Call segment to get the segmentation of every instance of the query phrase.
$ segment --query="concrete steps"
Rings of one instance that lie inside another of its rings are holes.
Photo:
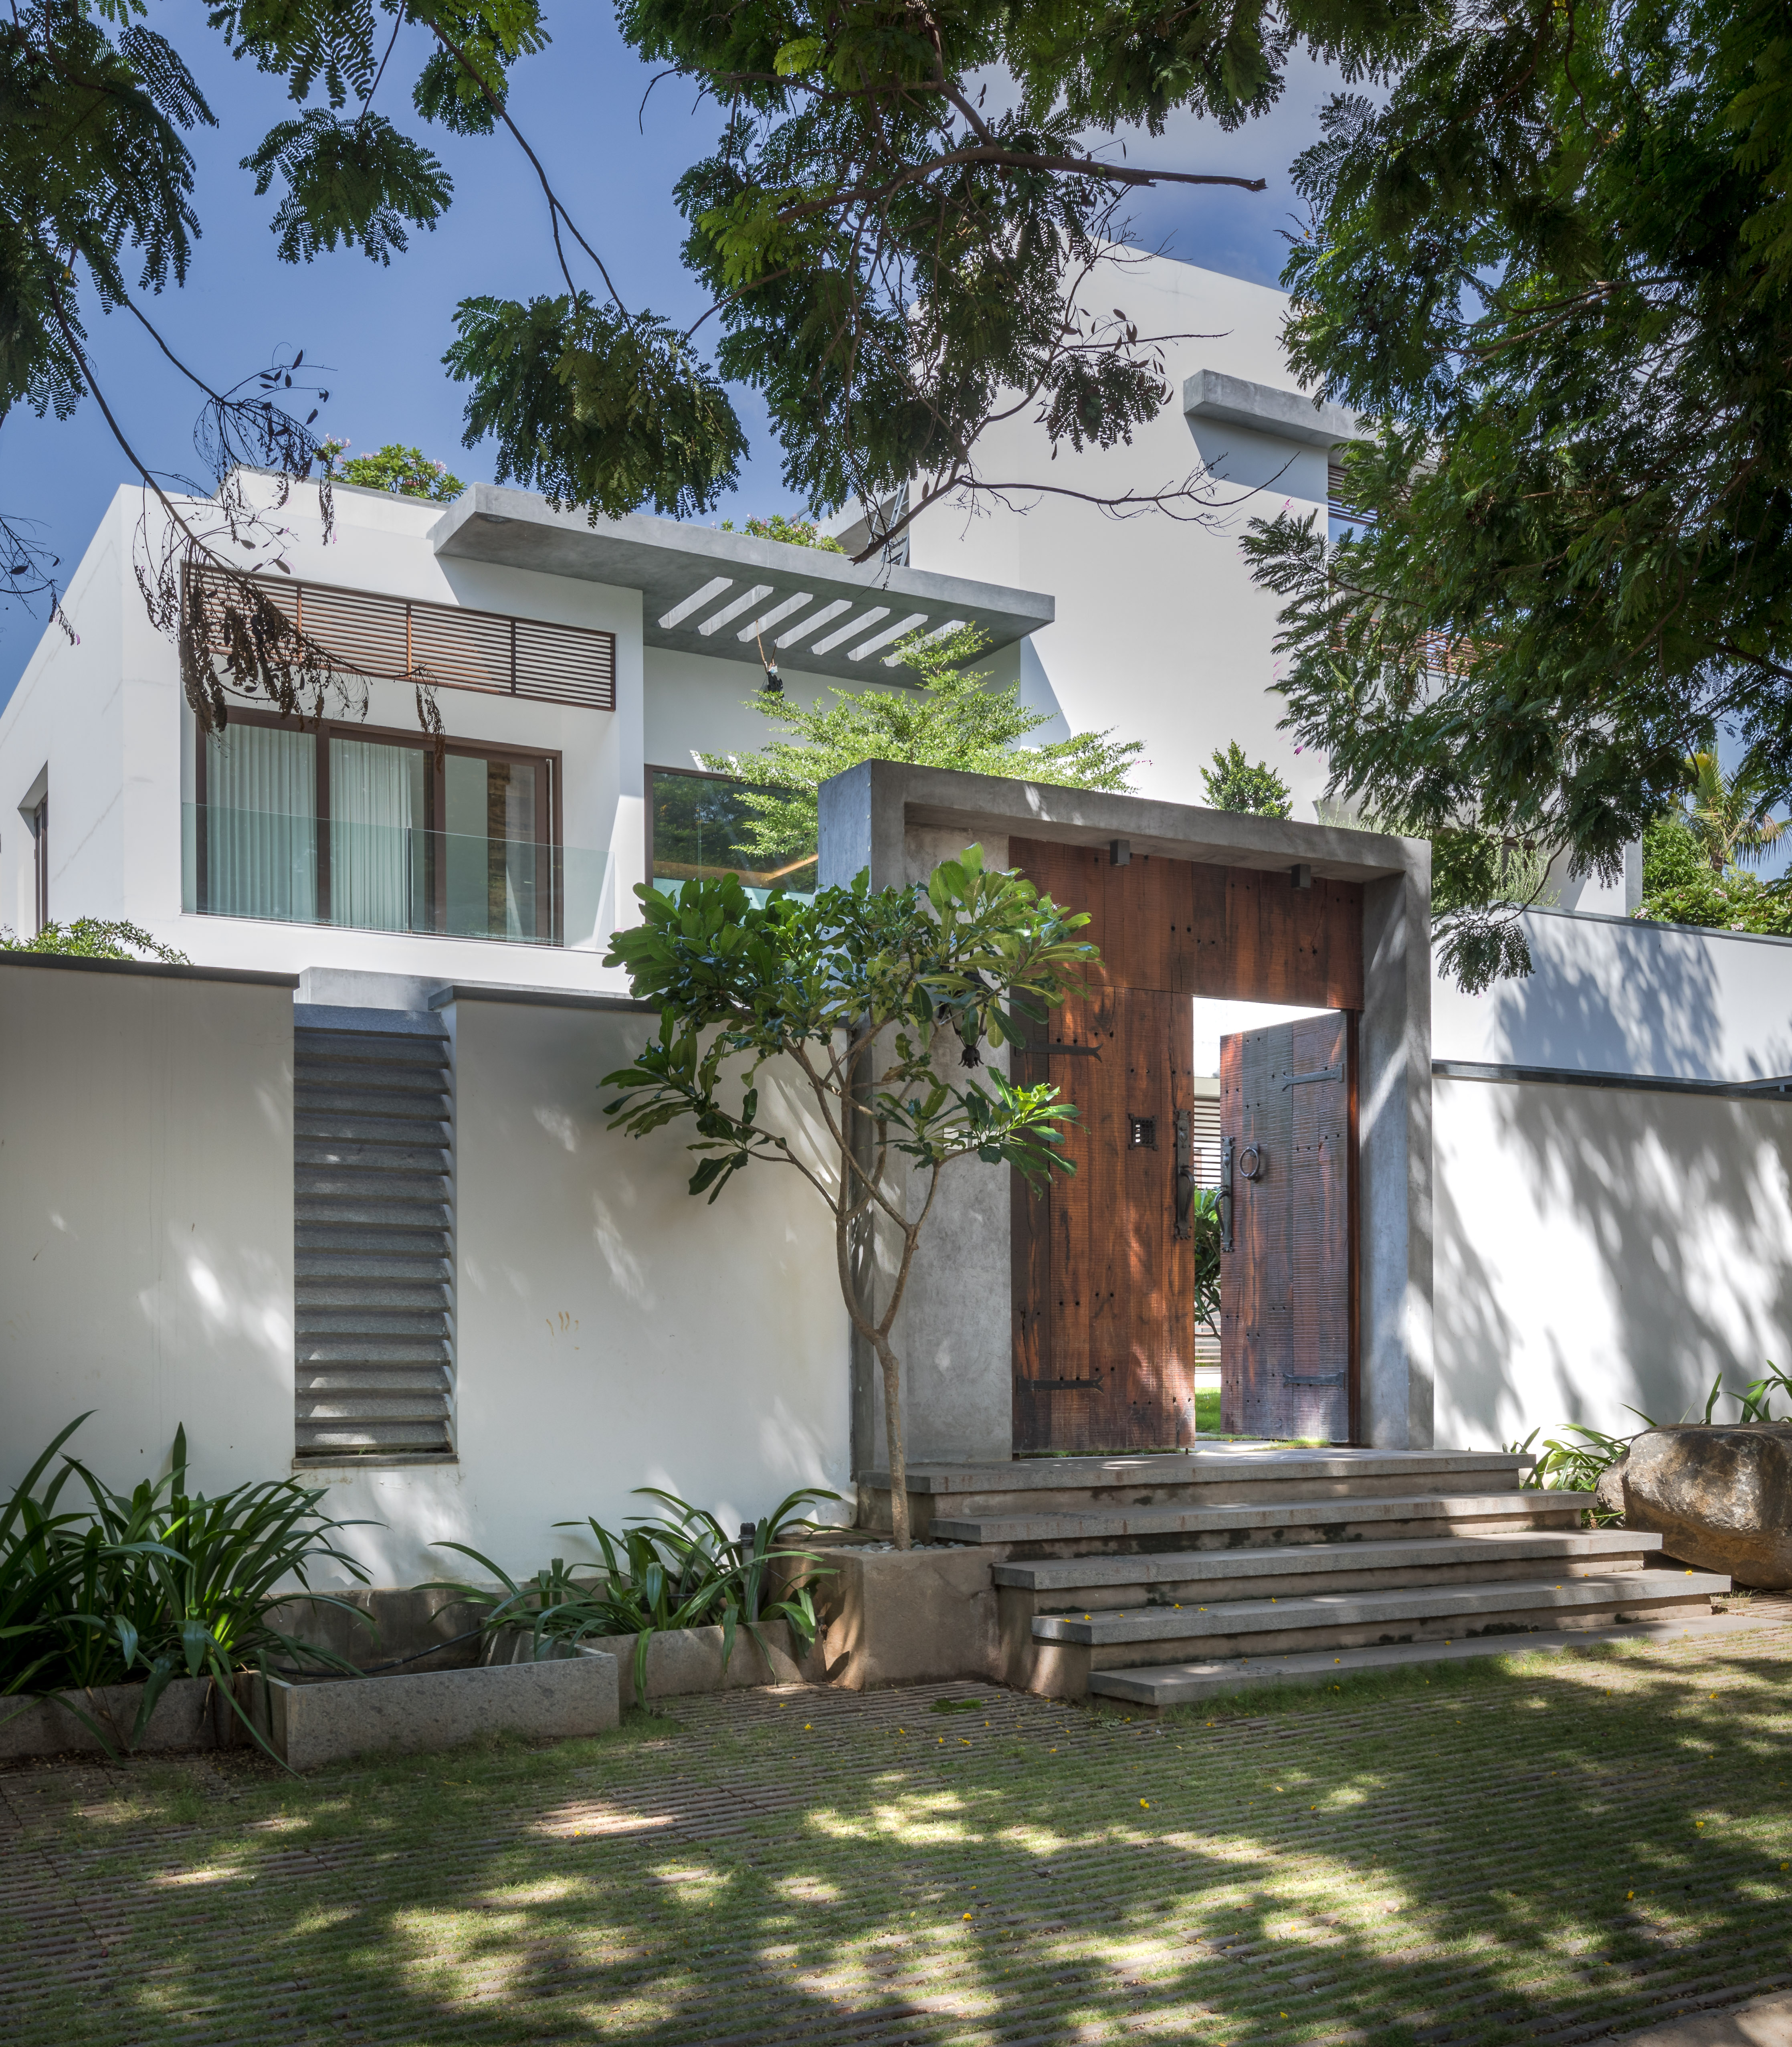
[[[1624,1530],[1573,1530],[1480,1534],[1444,1533],[1422,1539],[1377,1540],[1079,1557],[1059,1560],[1012,1561],[991,1567],[994,1585],[1029,1600],[1036,1613],[1192,1601],[1207,1604],[1244,1597],[1288,1597],[1325,1592],[1346,1583],[1385,1588],[1537,1577],[1542,1569],[1559,1575],[1602,1575],[1646,1568],[1662,1550],[1659,1535]]]
[[[994,1604],[994,1667],[1008,1684],[1057,1697],[1099,1693],[1145,1706],[1255,1681],[1265,1658],[1331,1673],[1413,1654],[1499,1654],[1532,1639],[1710,1619],[1713,1599],[1729,1591],[1727,1579],[1664,1565],[1657,1536],[1583,1527],[1586,1495],[1526,1488],[1530,1457],[1508,1452],[1398,1451],[1246,1443],[1177,1453],[911,1466],[906,1487],[917,1561],[908,1570],[918,1596],[890,1604],[894,1634],[914,1623],[934,1639],[922,1661],[944,1670],[956,1654],[990,1663],[988,1606]],[[859,1482],[859,1527],[873,1534],[890,1527],[889,1475],[873,1471]],[[863,1650],[866,1668],[885,1671],[901,1659]],[[964,1628],[964,1648],[948,1650],[940,1631]],[[860,1616],[855,1639],[868,1644],[877,1631]],[[921,1598],[918,1588],[935,1581],[952,1596]]]
[[[931,1539],[1001,1549],[1004,1555],[1042,1558],[1288,1544],[1298,1545],[1423,1537],[1445,1531],[1482,1534],[1541,1528],[1572,1529],[1579,1526],[1585,1498],[1558,1492],[1512,1491],[1334,1496],[1319,1500],[1303,1496],[1282,1501],[1107,1508],[1101,1511],[939,1515],[933,1522]]]
[[[1517,1579],[1379,1589],[1355,1588],[1294,1597],[1233,1599],[1210,1605],[1162,1604],[1037,1616],[1030,1623],[1033,1647],[1030,1689],[1050,1696],[1082,1697],[1097,1671],[1136,1670],[1151,1665],[1381,1646],[1406,1641],[1520,1635],[1532,1630],[1614,1626],[1625,1618],[1670,1618],[1677,1609],[1709,1612],[1711,1599],[1729,1591],[1728,1579],[1682,1569],[1634,1569],[1607,1575]]]
[[[1669,1641],[1691,1635],[1744,1631],[1761,1625],[1759,1616],[1704,1613],[1694,1607],[1668,1619],[1644,1619],[1615,1627],[1543,1630],[1512,1638],[1417,1640],[1352,1649],[1195,1662],[1091,1672],[1089,1693],[1147,1712],[1199,1705],[1211,1699],[1268,1685],[1296,1684],[1324,1686],[1351,1675],[1451,1663],[1501,1653],[1565,1650],[1608,1642]]]
[[[1265,1443],[1234,1445],[1174,1454],[1014,1460],[1002,1463],[910,1465],[906,1476],[912,1528],[917,1539],[933,1539],[940,1522],[1134,1510],[1460,1492],[1516,1491],[1530,1459],[1511,1453],[1396,1452],[1334,1448],[1322,1450]],[[890,1482],[887,1472],[873,1470],[858,1484],[858,1525],[868,1530],[887,1531],[890,1525]]]

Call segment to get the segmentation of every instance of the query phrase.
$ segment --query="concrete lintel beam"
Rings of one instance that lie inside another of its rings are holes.
[[[1151,854],[1211,865],[1275,871],[1307,864],[1320,879],[1369,882],[1428,870],[1428,849],[1390,835],[1162,802],[1153,799],[873,761],[829,781],[821,790],[823,884],[848,881],[861,866],[871,868],[874,885],[888,885],[901,877],[905,830],[918,826],[1099,846],[1126,838],[1134,857]]]

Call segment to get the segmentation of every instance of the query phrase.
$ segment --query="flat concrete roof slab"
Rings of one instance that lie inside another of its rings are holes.
[[[781,668],[857,682],[900,683],[906,671],[889,664],[892,644],[910,632],[937,633],[959,622],[977,625],[993,651],[1052,622],[1056,602],[1049,595],[871,562],[857,565],[848,556],[636,513],[613,520],[555,509],[539,494],[481,484],[462,493],[431,531],[438,555],[478,560],[642,591],[645,644],[715,658],[757,662],[756,637]]]

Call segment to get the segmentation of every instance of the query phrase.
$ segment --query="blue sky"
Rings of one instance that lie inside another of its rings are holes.
[[[365,452],[392,440],[421,447],[469,482],[491,478],[489,449],[462,447],[462,395],[439,366],[458,300],[482,292],[525,298],[558,285],[539,185],[508,137],[462,140],[417,124],[454,178],[455,202],[441,225],[383,269],[353,250],[296,267],[278,261],[269,225],[278,194],[259,200],[238,162],[290,108],[279,83],[228,59],[196,0],[162,0],[153,17],[192,63],[220,125],[191,138],[198,166],[196,200],[203,233],[187,285],[149,307],[171,346],[214,383],[230,382],[298,348],[332,393],[318,424]],[[671,78],[658,83],[619,39],[607,6],[550,10],[554,45],[517,71],[512,110],[626,299],[689,323],[704,304],[678,259],[684,228],[670,196],[678,172],[709,150],[717,111]],[[1130,137],[1130,161],[1269,177],[1268,192],[1167,187],[1141,195],[1134,211],[1134,240],[1180,259],[1262,282],[1276,281],[1294,208],[1285,166],[1315,134],[1326,78],[1302,62],[1276,113],[1236,135],[1185,119],[1161,138]],[[91,400],[66,423],[14,411],[0,430],[0,509],[29,520],[70,571],[128,466]],[[98,372],[141,456],[154,469],[191,474],[195,396],[128,315],[89,321]],[[794,509],[755,394],[736,393],[752,446],[739,491],[713,517]],[[0,704],[10,695],[42,629],[41,619],[0,608]],[[411,76],[395,57],[379,103],[403,121]]]

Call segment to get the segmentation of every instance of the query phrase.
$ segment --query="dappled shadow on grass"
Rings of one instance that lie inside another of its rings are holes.
[[[252,1761],[85,1771],[72,1797],[5,1789],[21,1825],[14,1853],[41,1848],[63,1906],[55,1955],[14,1942],[25,2041],[64,2040],[71,1972],[98,1969],[81,2005],[83,2041],[245,2039],[960,2042],[1126,2037],[1202,2041],[1566,2040],[1643,2022],[1705,1991],[1792,1979],[1791,1635],[1767,1631],[1572,1657],[1512,1658],[1234,1701],[1157,1724],[960,1685],[866,1696],[801,1690],[678,1702],[672,1720],[637,1717],[616,1737],[541,1749],[500,1747],[289,1780]],[[68,1927],[106,1927],[70,1947]]]

